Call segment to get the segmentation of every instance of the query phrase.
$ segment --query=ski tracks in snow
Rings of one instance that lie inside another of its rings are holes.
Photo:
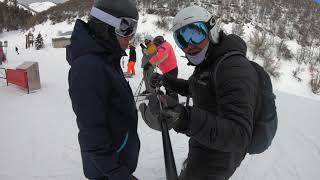
[[[309,149],[309,152],[313,154],[313,157],[317,158],[318,161],[320,161],[320,146],[318,145],[316,140],[313,139],[319,139],[318,140],[319,142],[320,137],[312,138],[313,137],[308,137],[307,135],[300,131],[297,131],[296,136],[297,139],[299,143],[305,147],[305,148]]]

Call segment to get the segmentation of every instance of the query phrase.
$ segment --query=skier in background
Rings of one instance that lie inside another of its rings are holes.
[[[145,91],[142,92],[141,95],[147,95],[153,92],[154,90],[150,85],[150,78],[153,72],[154,72],[154,68],[149,62],[150,59],[157,53],[157,49],[153,42],[152,41],[153,38],[150,36],[151,37],[146,37],[145,42],[144,40],[145,45],[141,43],[140,46],[141,47],[143,56],[141,61],[141,68],[143,68],[143,78],[145,85]]]
[[[130,50],[129,53],[129,58],[127,68],[127,74],[132,76],[135,75],[135,71],[136,55],[136,49],[134,45],[129,45]]]
[[[16,45],[15,50],[17,54],[18,55],[19,55],[19,51],[17,46]]]
[[[153,43],[156,45],[157,49],[157,54],[150,59],[149,63],[155,67],[159,67],[159,68],[164,75],[170,76],[174,78],[177,78],[178,74],[178,70],[176,56],[174,51],[170,43],[166,41],[165,40],[163,36],[158,36],[154,38]],[[170,96],[176,100],[177,101],[179,101],[177,93],[166,87],[166,94]],[[156,88],[154,87],[151,82],[151,87]]]
[[[6,62],[7,58],[6,60],[6,56],[2,47],[0,47],[0,65],[5,62]]]

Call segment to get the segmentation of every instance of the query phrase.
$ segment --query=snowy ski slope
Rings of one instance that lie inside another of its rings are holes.
[[[35,35],[40,31],[44,36],[46,48],[38,51],[34,49],[24,50],[24,32],[17,31],[0,34],[0,41],[9,40],[7,67],[14,67],[25,61],[39,61],[42,90],[29,94],[14,85],[7,86],[4,80],[0,79],[0,159],[0,180],[77,180],[84,179],[77,137],[78,130],[68,94],[68,88],[67,79],[69,66],[65,59],[65,49],[52,49],[51,38],[59,31],[67,31],[72,30],[73,26],[63,22],[52,26],[49,22],[35,27]],[[319,113],[320,101],[319,96],[312,95],[306,87],[295,83],[291,76],[284,75],[280,81],[274,82],[276,91],[279,120],[279,127],[278,132],[271,148],[264,154],[252,156],[248,155],[231,179],[236,180],[318,180],[320,176],[320,148]],[[161,134],[150,129],[145,125],[139,113],[139,122],[138,129],[141,140],[141,148],[138,166],[135,175],[143,180],[165,180],[165,173],[163,157]],[[182,163],[187,154],[188,148],[186,136],[171,131],[171,137],[178,170],[179,172]],[[139,32],[148,32],[154,36],[165,33],[165,38],[174,44],[170,33],[158,29],[151,23],[157,19],[153,16],[144,16],[141,22],[147,21],[139,26]],[[128,80],[134,92],[139,84],[142,77],[142,71],[140,67],[141,51],[139,46],[137,52],[136,76]],[[178,60],[180,78],[187,78],[192,72],[194,68],[186,66],[186,60],[180,57],[183,53],[176,48]],[[285,66],[281,72],[288,74],[291,67]],[[15,55],[14,46],[19,46],[20,55]],[[128,58],[124,58],[125,65]]]

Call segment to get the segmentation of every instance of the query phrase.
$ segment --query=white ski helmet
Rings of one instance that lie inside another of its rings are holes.
[[[176,15],[173,20],[173,25],[171,29],[172,33],[179,29],[189,24],[196,22],[202,22],[206,23],[207,26],[209,31],[209,37],[212,43],[218,43],[220,27],[220,23],[216,21],[212,14],[210,13],[204,8],[197,6],[190,6],[179,11]]]

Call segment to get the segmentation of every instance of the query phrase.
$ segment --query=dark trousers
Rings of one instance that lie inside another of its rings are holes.
[[[219,173],[220,174],[210,174],[207,172],[202,172],[200,177],[199,174],[200,173],[195,173],[194,170],[190,169],[188,163],[189,165],[190,161],[188,158],[184,161],[183,166],[178,179],[181,180],[227,180],[231,177],[233,173],[225,173],[224,175]]]
[[[178,94],[176,92],[171,90],[172,89],[165,88],[166,92],[166,94],[170,96],[175,99],[175,100],[179,102]],[[176,66],[176,68],[166,73],[166,75],[169,75],[176,78],[178,77],[178,69]]]
[[[150,81],[151,75],[152,75],[154,71],[154,67],[152,66],[147,67],[149,68],[144,68],[143,71],[143,76],[145,84],[145,89],[150,93],[154,93],[155,90],[150,86]]]
[[[90,180],[108,180],[108,178],[106,177],[101,177],[103,178],[93,179]],[[132,178],[129,180],[139,180],[134,176],[132,174]]]
[[[219,175],[205,175],[200,177],[194,176],[190,174],[189,175],[188,169],[183,169],[180,174],[178,179],[181,180],[227,180],[230,178],[225,176]]]

